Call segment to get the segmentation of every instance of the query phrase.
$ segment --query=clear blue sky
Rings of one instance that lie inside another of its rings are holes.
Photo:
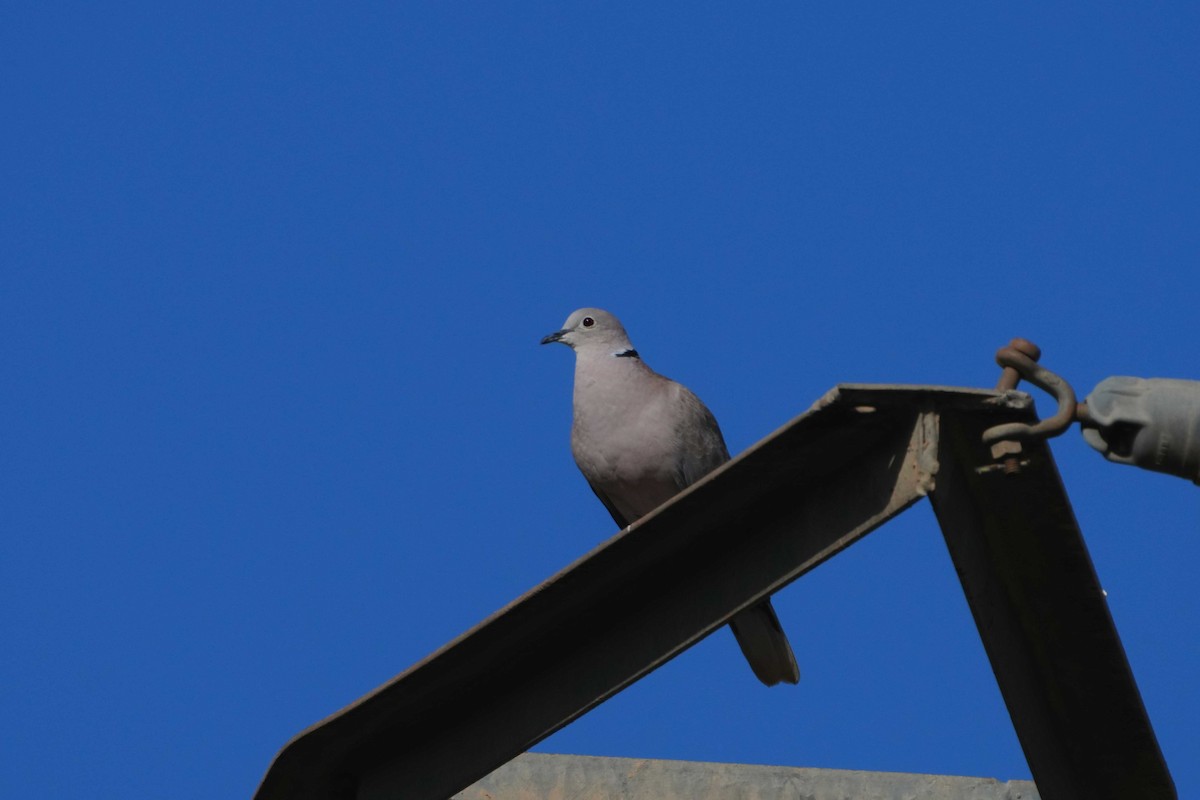
[[[1200,378],[1196,353],[1200,255],[1200,7],[1193,3],[690,4],[603,3],[201,4],[11,3],[0,15],[4,123],[0,131],[0,525],[1,796],[246,798],[288,737],[382,683],[608,537],[614,528],[569,457],[571,353],[536,343],[582,304],[620,314],[649,365],[691,386],[715,412],[735,453],[774,430],[839,381],[994,385],[993,351],[1015,334],[1033,338],[1082,394],[1110,374]],[[544,751],[1014,777],[1029,775],[929,508],[921,505],[776,596],[805,676],[797,688],[763,689],[723,630],[537,748]],[[1074,431],[1053,447],[1181,797],[1200,797],[1200,490],[1188,482],[1104,463]]]

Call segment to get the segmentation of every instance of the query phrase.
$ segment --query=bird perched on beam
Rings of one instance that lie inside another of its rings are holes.
[[[561,329],[541,339],[542,344],[560,342],[572,348],[576,357],[571,444],[574,459],[590,486],[620,527],[627,527],[730,458],[716,419],[696,395],[685,387],[654,372],[642,360],[616,316],[594,307],[573,311]],[[755,675],[768,687],[781,682],[798,683],[799,671],[792,649],[768,599],[733,616],[729,625]]]

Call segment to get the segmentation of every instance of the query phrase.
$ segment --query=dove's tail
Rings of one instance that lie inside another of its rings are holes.
[[[729,624],[745,657],[758,679],[768,687],[782,682],[796,684],[799,680],[799,668],[786,635],[771,604],[768,599],[735,615]]]

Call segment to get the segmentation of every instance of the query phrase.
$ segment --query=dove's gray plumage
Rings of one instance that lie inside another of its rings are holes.
[[[562,329],[543,338],[542,343],[561,342],[573,348],[576,357],[571,444],[575,460],[589,484],[620,527],[624,528],[730,458],[716,419],[695,394],[683,386],[656,373],[644,364],[617,318],[601,309],[585,308],[571,313]],[[736,615],[729,624],[755,674],[766,685],[798,682],[799,672],[792,650],[768,599]]]

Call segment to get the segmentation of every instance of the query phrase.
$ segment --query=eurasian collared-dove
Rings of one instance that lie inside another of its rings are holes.
[[[575,461],[591,487],[621,528],[628,526],[730,458],[716,419],[695,394],[680,384],[655,373],[643,363],[618,319],[606,311],[585,307],[570,314],[562,329],[543,338],[541,343],[561,342],[573,348],[576,357],[571,444]],[[729,624],[755,675],[768,686],[784,681],[797,684],[800,673],[790,646],[769,599],[734,616]]]

